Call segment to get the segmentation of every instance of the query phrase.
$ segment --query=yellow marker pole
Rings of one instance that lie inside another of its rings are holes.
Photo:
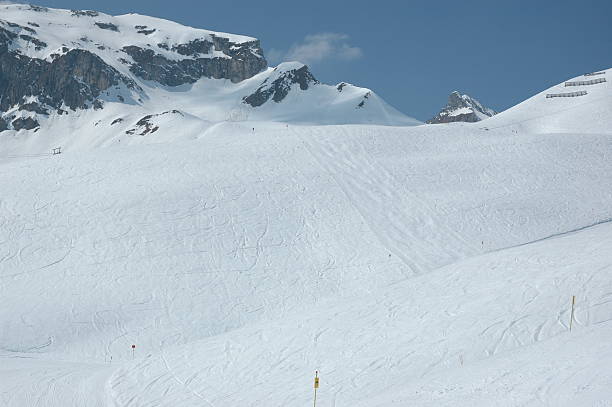
[[[316,407],[317,391],[317,390],[319,387],[319,382],[318,371],[315,372],[314,387],[314,400],[313,407]]]
[[[574,318],[575,300],[575,296],[572,296],[571,311],[569,329],[571,333]]]

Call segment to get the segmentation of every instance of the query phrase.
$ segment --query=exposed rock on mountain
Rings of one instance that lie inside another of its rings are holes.
[[[286,97],[294,84],[298,84],[301,90],[306,90],[311,86],[319,83],[309,70],[307,66],[299,63],[284,63],[275,68],[272,74],[261,85],[255,92],[243,99],[245,103],[255,107],[262,105],[271,99],[275,102],[279,103]]]
[[[95,25],[102,29],[118,32],[119,32],[119,28],[114,24],[110,23],[96,22]]]
[[[51,129],[80,129],[79,137],[93,137],[98,144],[130,135],[155,133],[155,141],[165,132],[167,139],[179,136],[191,137],[216,122],[254,120],[336,124],[344,123],[419,124],[389,106],[370,90],[343,83],[334,87],[319,83],[306,66],[300,63],[285,63],[276,68],[268,68],[259,40],[251,37],[192,28],[166,20],[134,14],[115,16],[88,10],[64,10],[17,4],[0,4],[0,131],[22,131],[40,129],[42,134]],[[100,135],[103,127],[98,124],[108,122],[108,134]],[[157,114],[179,108],[182,114]],[[108,118],[122,117],[123,121],[113,121]]]
[[[357,108],[363,108],[365,106],[366,102],[369,98],[371,96],[371,92],[369,92],[365,94],[360,102],[357,106]]]
[[[1,71],[0,80],[0,110],[5,111],[16,105],[24,102],[27,97],[32,96],[36,97],[40,103],[58,109],[64,104],[73,110],[87,107],[87,102],[91,102],[106,90],[121,83],[133,89],[135,85],[132,80],[119,73],[116,69],[108,65],[98,56],[88,51],[77,49],[70,50],[63,55],[53,54],[51,62],[45,60],[27,57],[16,52],[9,52],[8,49],[15,37],[13,33],[0,27],[0,67]]]
[[[125,132],[128,135],[138,135],[143,136],[154,133],[159,130],[160,126],[158,122],[160,117],[166,115],[174,115],[180,117],[185,116],[180,112],[176,110],[172,110],[152,115],[148,115],[139,120],[135,125],[135,126]],[[122,119],[117,119],[110,124],[112,125],[118,123],[118,120],[122,122]]]
[[[447,105],[433,118],[427,121],[428,124],[433,124],[455,122],[476,122],[492,116],[497,113],[493,110],[485,107],[477,100],[467,95],[461,95],[458,91],[454,91],[449,96]]]
[[[203,77],[218,79],[229,79],[235,83],[251,77],[264,69],[267,65],[257,42],[244,44],[240,46],[229,42],[217,41],[213,44],[205,40],[195,40],[186,44],[175,44],[171,48],[165,44],[158,44],[159,48],[174,51],[181,55],[195,57],[197,58],[173,59],[167,58],[157,53],[153,49],[134,46],[126,46],[121,49],[131,57],[134,63],[130,64],[130,72],[143,79],[155,81],[167,86],[175,86],[195,82]],[[229,57],[199,58],[200,54],[209,54],[214,44],[214,51],[220,51]],[[258,53],[252,52],[254,48]]]
[[[71,10],[72,16],[79,17],[84,16],[91,17],[95,17],[99,16],[99,13],[95,11],[89,10]]]
[[[39,123],[34,119],[30,117],[22,117],[24,118],[19,118],[15,119],[12,123],[13,129],[18,130],[24,129],[29,130],[39,127]]]

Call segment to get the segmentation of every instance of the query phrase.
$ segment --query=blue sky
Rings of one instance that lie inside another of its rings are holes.
[[[321,81],[334,84],[343,81],[371,88],[399,110],[421,120],[429,119],[445,104],[449,93],[458,90],[469,94],[495,110],[503,110],[558,82],[585,72],[612,67],[612,1],[518,0],[496,1],[413,1],[313,0],[298,2],[272,0],[264,1],[221,0],[211,1],[174,0],[170,2],[107,0],[103,2],[88,0],[32,0],[36,4],[60,8],[94,9],[111,14],[138,13],[174,20],[190,26],[253,36],[261,40],[268,59],[275,64],[281,60],[299,58],[310,65],[315,76]]]

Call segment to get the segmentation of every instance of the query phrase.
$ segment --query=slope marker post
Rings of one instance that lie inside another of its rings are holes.
[[[569,328],[570,333],[572,330],[573,322],[574,318],[575,302],[575,296],[576,295],[572,296],[571,306],[571,310]]]
[[[319,387],[319,382],[318,371],[315,371],[314,388],[314,398],[313,407],[316,407],[317,395],[317,390]]]

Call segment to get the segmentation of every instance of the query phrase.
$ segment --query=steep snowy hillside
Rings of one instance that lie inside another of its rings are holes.
[[[447,105],[433,118],[427,121],[428,124],[434,124],[456,122],[476,122],[492,116],[497,113],[493,110],[485,107],[477,100],[467,95],[454,91],[449,96]]]
[[[491,118],[487,119],[479,124],[490,129],[502,128],[518,132],[545,133],[593,133],[608,134],[612,133],[612,87],[611,82],[612,68],[579,76],[556,85]]]
[[[277,120],[288,122],[327,124],[350,123],[370,123],[390,125],[411,125],[419,123],[389,106],[370,90],[342,83],[335,87],[319,83],[304,65],[296,63],[285,64],[273,69],[268,67],[258,40],[249,37],[190,28],[166,20],[133,14],[116,17],[93,11],[62,10],[19,4],[0,4],[0,131],[13,145],[0,144],[0,151],[15,153],[19,146],[28,146],[28,153],[47,151],[50,145],[61,143],[67,148],[84,148],[115,143],[155,142],[181,138],[195,138],[214,122]],[[158,117],[177,110],[180,118],[170,126],[162,121],[155,132],[130,131],[149,116]]]

